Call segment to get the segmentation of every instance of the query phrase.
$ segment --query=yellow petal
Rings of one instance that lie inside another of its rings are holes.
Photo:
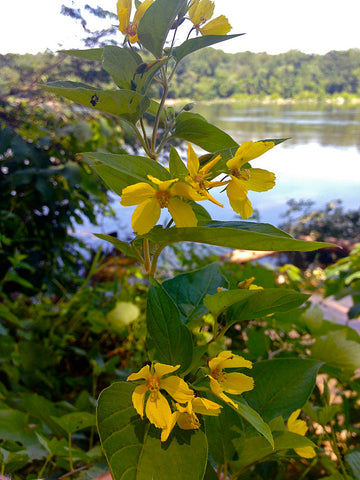
[[[165,375],[172,373],[180,368],[180,365],[174,366],[169,365],[160,363],[155,363],[154,366],[154,370],[156,375],[160,378]]]
[[[233,372],[235,373],[228,373],[224,379],[220,384],[221,388],[228,393],[238,395],[244,392],[252,390],[254,387],[254,379],[241,373]]]
[[[288,430],[294,433],[304,436],[307,432],[308,428],[305,421],[303,420],[297,419],[302,409],[298,409],[292,413],[288,419],[287,424]]]
[[[239,179],[233,177],[228,186],[226,190],[227,195],[231,206],[234,211],[240,214],[242,218],[246,219],[250,217],[253,211],[252,206],[250,200],[246,197],[247,191],[245,185],[244,187],[245,182]]]
[[[221,207],[223,207],[224,206],[213,197],[212,196],[205,188],[203,191],[203,192],[207,199],[213,203]]]
[[[161,210],[160,206],[156,198],[152,198],[141,203],[135,210],[132,216],[132,224],[134,232],[140,235],[144,234],[150,231],[155,224],[158,220],[160,216]]]
[[[186,430],[191,430],[200,428],[201,425],[198,418],[195,414],[196,413],[189,413],[185,412],[187,413],[180,413],[177,419],[177,422],[180,428]]]
[[[252,362],[248,360],[247,360],[240,356],[232,353],[231,351],[224,351],[219,354],[218,357],[222,359],[222,362],[218,365],[220,369],[227,368],[252,368]]]
[[[187,227],[193,227],[197,226],[197,219],[195,214],[190,205],[177,198],[170,198],[168,206],[168,209],[175,223],[178,228]]]
[[[132,395],[132,402],[135,409],[139,415],[143,418],[144,410],[144,405],[145,395],[148,389],[146,383],[136,387]]]
[[[274,147],[275,143],[270,141],[264,142],[256,142],[248,141],[242,143],[236,152],[234,157],[227,162],[226,164],[230,170],[237,169],[241,168],[244,164],[260,156],[267,151]]]
[[[296,453],[300,456],[304,458],[312,458],[316,456],[316,453],[313,447],[309,446],[307,447],[303,447],[294,449]]]
[[[126,187],[122,190],[121,201],[120,200],[121,205],[126,206],[130,206],[137,205],[141,203],[149,198],[156,196],[156,190],[149,184],[145,182],[141,182]]]
[[[173,183],[178,181],[178,179],[176,178],[166,181],[162,181],[157,178],[152,176],[153,175],[147,175],[147,176],[151,182],[155,183],[157,186],[158,184],[159,190],[165,191],[163,190],[169,190],[170,187]]]
[[[238,407],[235,402],[226,395],[224,394],[219,382],[209,375],[208,376],[210,379],[210,387],[214,395],[218,396],[220,398],[225,402],[230,404],[236,408],[238,408]]]
[[[146,415],[150,422],[156,426],[157,428],[166,429],[171,422],[171,417],[172,413],[168,402],[164,396],[158,391],[157,391],[150,394],[146,403],[145,410]]]
[[[188,144],[187,166],[187,167],[191,177],[194,179],[198,173],[200,165],[199,160],[191,145],[192,144]]]
[[[188,385],[184,380],[179,377],[175,376],[171,376],[160,380],[160,388],[166,390],[177,402],[181,403],[185,403],[192,400],[194,397],[194,392],[190,389]]]
[[[162,429],[161,436],[161,442],[165,442],[168,438],[171,432],[175,425],[180,414],[180,412],[173,412],[169,423],[166,427],[167,428]]]
[[[209,22],[206,23],[203,27],[199,29],[202,35],[226,35],[231,29],[232,28],[228,21],[227,17],[224,16],[224,15],[220,15],[222,16],[217,17]]]
[[[136,10],[134,17],[133,22],[135,25],[138,25],[141,19],[144,15],[146,11],[150,6],[153,2],[155,0],[144,0],[139,6]]]
[[[117,11],[119,22],[119,30],[124,34],[125,34],[130,22],[131,6],[131,0],[118,0],[117,3]]]
[[[221,410],[222,406],[216,403],[205,398],[197,397],[192,401],[192,406],[195,413],[198,413],[204,415],[214,416],[218,416],[221,412]]]
[[[249,175],[249,179],[245,180],[248,190],[259,192],[266,191],[272,189],[275,185],[275,174],[269,171],[262,169],[254,168],[248,169]]]
[[[150,377],[150,369],[149,365],[146,365],[139,370],[139,372],[134,373],[130,374],[127,378],[127,381],[135,381],[141,379],[143,379],[148,380]]]
[[[214,159],[210,161],[200,169],[200,172],[204,174],[204,173],[207,174],[218,162],[221,158],[220,154],[219,156],[218,154]]]
[[[209,0],[195,0],[189,10],[189,16],[194,25],[196,26],[211,18],[213,14],[215,4]]]

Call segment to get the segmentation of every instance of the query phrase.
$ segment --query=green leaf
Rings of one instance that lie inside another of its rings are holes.
[[[360,449],[358,448],[354,450],[349,450],[344,456],[346,464],[350,467],[354,476],[354,478],[359,479],[360,477]]]
[[[15,442],[19,442],[22,444],[27,446],[36,443],[36,436],[33,429],[29,426],[29,417],[26,413],[13,409],[2,409],[0,412],[0,438],[4,440],[6,439],[11,440]]]
[[[200,204],[193,201],[188,201],[188,202],[191,206],[194,212],[198,222],[198,226],[206,225],[212,221],[212,219],[208,211],[201,205]]]
[[[239,145],[226,133],[217,127],[211,124],[203,117],[201,115],[188,112],[183,112],[177,116],[176,121],[175,129],[170,138],[180,138],[195,144],[207,151],[212,152],[229,148],[234,147],[238,148]]]
[[[117,194],[121,196],[122,191],[126,186],[140,182],[149,182],[147,175],[149,174],[161,180],[167,180],[171,178],[169,171],[155,161],[145,157],[130,155],[122,155],[98,152],[86,152],[82,153],[85,161],[93,168],[109,187]]]
[[[187,40],[179,46],[174,48],[172,52],[176,60],[179,61],[186,56],[198,50],[214,44],[235,38],[245,34],[233,34],[231,35],[209,35],[201,36]]]
[[[129,244],[118,239],[110,235],[102,234],[94,234],[96,237],[109,242],[118,250],[128,257],[134,258],[138,258]]]
[[[250,375],[254,378],[255,384],[254,390],[244,393],[244,397],[251,406],[267,421],[280,416],[287,417],[297,409],[303,407],[311,393],[315,384],[317,372],[322,364],[321,362],[306,359],[294,358],[286,358],[282,359],[274,359],[255,363]]]
[[[259,433],[265,437],[272,447],[274,446],[274,442],[270,428],[268,424],[263,420],[262,416],[249,405],[243,398],[239,398],[235,396],[231,396],[232,400],[237,404],[238,408],[236,409],[237,413],[250,423]]]
[[[291,310],[300,306],[308,299],[310,295],[300,293],[290,289],[270,288],[272,289],[253,290],[254,294],[234,305],[228,312],[226,320],[229,325],[241,321],[262,317],[277,312],[285,312]]]
[[[170,365],[182,365],[177,372],[185,371],[191,363],[193,347],[191,334],[188,328],[181,323],[180,313],[175,303],[163,286],[151,278],[148,296],[146,320],[147,324],[147,329],[152,342],[156,349],[156,359],[160,362]]]
[[[146,11],[140,22],[139,21],[138,34],[139,42],[157,58],[161,58],[164,45],[168,34],[178,14],[186,3],[187,0],[155,0]]]
[[[86,85],[81,83],[68,81],[55,81],[41,86],[45,89],[61,95],[65,97],[89,108],[106,112],[120,117],[125,120],[132,122],[136,122],[150,106],[150,100],[134,91],[128,90],[103,90]]]
[[[204,305],[208,308],[210,312],[217,316],[233,304],[247,300],[250,296],[255,295],[258,291],[254,290],[236,289],[236,290],[221,291],[212,295],[207,295],[204,299]]]
[[[58,424],[67,434],[72,434],[78,431],[88,427],[95,426],[96,424],[96,419],[94,415],[87,412],[74,412],[61,416],[63,417],[57,417],[51,416],[52,420]]]
[[[180,180],[184,180],[187,175],[189,175],[188,169],[186,167],[184,163],[178,153],[176,149],[172,146],[171,147],[169,159],[169,167],[170,173],[173,178],[179,178]]]
[[[109,73],[119,87],[130,90],[132,90],[132,82],[136,68],[142,63],[142,58],[132,49],[110,45],[103,48],[103,69]]]
[[[160,442],[160,430],[150,425],[146,419],[142,420],[132,406],[131,397],[135,386],[122,382],[118,382],[113,384],[101,393],[98,401],[97,414],[97,421],[101,442],[114,480],[148,480],[152,479],[173,480],[203,480],[207,459],[207,442],[205,434],[201,429],[193,431],[180,430],[176,426],[165,444]]]
[[[325,336],[318,338],[311,348],[312,357],[322,361],[328,366],[349,374],[353,373],[356,369],[360,368],[360,343],[347,339],[347,332],[344,328],[344,330],[332,332]]]
[[[257,250],[266,251],[310,251],[332,245],[331,244],[322,242],[312,242],[297,240],[286,233],[269,224],[239,221],[229,222],[214,221],[206,225],[194,227],[180,228],[173,227],[168,229],[164,229],[159,226],[155,227],[148,233],[143,236],[159,245],[165,245],[177,242],[186,241],[222,246],[237,249]]]
[[[101,61],[103,57],[103,48],[94,48],[92,49],[83,49],[85,50],[78,49],[64,50],[60,50],[59,53],[62,53],[67,55],[76,57],[88,60],[92,60]]]
[[[203,303],[204,297],[209,294],[216,292],[218,287],[228,287],[228,282],[221,274],[218,263],[213,263],[200,269],[178,275],[172,279],[163,282],[163,287],[171,297],[179,308],[183,321],[189,322],[193,321],[207,313],[207,309]]]

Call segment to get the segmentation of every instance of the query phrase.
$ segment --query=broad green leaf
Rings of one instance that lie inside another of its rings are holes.
[[[187,40],[177,47],[173,49],[172,53],[176,60],[179,61],[186,56],[198,50],[214,44],[235,38],[245,34],[234,34],[230,35],[209,35],[201,36]]]
[[[63,417],[57,417],[51,416],[52,420],[58,424],[67,434],[72,434],[78,431],[88,427],[95,426],[96,424],[96,419],[94,415],[87,412],[74,412],[61,416]]]
[[[311,351],[312,357],[322,361],[329,367],[334,368],[343,372],[351,374],[357,369],[360,368],[360,343],[348,339],[346,329],[338,331],[332,332],[325,336],[319,337],[311,347]]]
[[[282,359],[274,359],[255,363],[250,375],[254,378],[255,384],[254,390],[244,393],[244,397],[251,406],[267,421],[280,416],[287,417],[297,409],[303,407],[311,393],[314,387],[317,373],[323,362],[305,359],[295,358],[286,358]]]
[[[214,221],[206,225],[194,227],[164,229],[159,226],[154,228],[144,236],[158,245],[164,245],[178,242],[185,241],[215,245],[237,249],[270,251],[311,251],[331,245],[332,244],[321,242],[310,242],[295,239],[283,231],[276,228],[269,224],[239,221],[229,222]]]
[[[36,443],[36,436],[34,432],[34,429],[30,427],[29,423],[29,415],[25,413],[18,410],[12,409],[2,409],[0,412],[0,438],[4,440],[6,439],[11,440],[15,442],[19,442],[22,444],[27,446]]]
[[[132,122],[138,120],[141,116],[150,106],[150,100],[134,91],[128,90],[103,90],[86,85],[81,83],[68,81],[55,81],[41,86],[45,89],[61,95],[65,97],[89,108],[106,112],[120,117],[125,120]]]
[[[274,446],[274,442],[271,431],[269,425],[265,422],[260,414],[255,410],[242,398],[239,399],[238,396],[231,396],[232,400],[236,403],[238,408],[236,410],[238,413],[240,415],[246,420],[269,442],[272,447]]]
[[[179,308],[183,321],[189,322],[193,321],[207,313],[207,309],[203,303],[204,297],[208,294],[212,294],[216,292],[218,287],[228,287],[228,282],[221,274],[218,263],[213,263],[200,269],[186,273],[182,273],[171,279],[163,282],[163,287],[171,297]]]
[[[5,448],[0,448],[0,465],[5,467],[4,471],[8,474],[11,474],[21,469],[26,466],[29,462],[29,457],[27,454],[14,452],[10,452],[4,449]],[[6,477],[1,477],[4,478]]]
[[[169,167],[170,173],[173,178],[179,178],[180,180],[184,180],[187,175],[188,177],[189,173],[184,163],[178,153],[176,149],[172,146],[171,147],[169,158]]]
[[[129,244],[118,239],[110,235],[102,234],[94,234],[96,237],[109,242],[118,250],[124,254],[128,257],[134,258],[138,258]]]
[[[143,62],[140,56],[135,50],[127,48],[122,48],[114,45],[104,46],[103,53],[103,69],[109,73],[119,87],[130,90],[132,90],[132,82],[136,68]]]
[[[204,299],[204,305],[208,308],[210,312],[217,316],[223,311],[232,305],[236,303],[245,301],[251,296],[256,294],[258,292],[255,290],[236,289],[238,290],[231,290],[223,291],[216,293],[212,295],[207,295]]]
[[[212,152],[228,148],[234,147],[238,148],[238,144],[226,133],[217,127],[211,124],[203,117],[201,115],[188,112],[182,112],[176,119],[175,129],[170,138],[179,138],[195,144],[207,151]]]
[[[277,312],[285,312],[300,306],[308,299],[310,295],[304,294],[288,289],[272,288],[274,289],[252,290],[249,292],[256,292],[238,303],[237,303],[228,311],[227,318],[227,323],[232,324],[241,321],[262,317]]]
[[[354,478],[359,479],[360,477],[360,449],[358,448],[353,450],[349,450],[344,456],[346,463],[350,468],[351,469],[354,476]]]
[[[129,185],[141,182],[149,182],[147,175],[149,174],[161,180],[167,180],[171,178],[169,171],[155,161],[145,157],[130,155],[122,155],[97,152],[84,152],[84,160],[93,168],[109,187],[113,191],[120,196],[124,188]]]
[[[133,407],[131,397],[135,386],[124,382],[116,382],[102,392],[99,397],[97,411],[97,421],[101,442],[114,480],[148,480],[152,479],[173,480],[203,480],[207,459],[207,442],[205,434],[201,429],[193,431],[180,430],[176,426],[165,444],[160,442],[160,430],[150,425],[146,419],[142,420]]]
[[[146,11],[143,17],[139,23],[138,34],[139,42],[157,58],[161,58],[164,45],[168,34],[178,14],[186,3],[187,0],[155,0]]]
[[[151,278],[148,296],[146,319],[147,329],[156,350],[156,358],[159,362],[171,365],[180,365],[181,367],[177,372],[185,371],[191,364],[193,347],[191,334],[188,328],[181,322],[179,309],[164,287]]]
[[[60,50],[59,53],[63,53],[70,56],[74,56],[80,58],[88,60],[92,60],[101,61],[103,57],[103,48],[95,48],[91,49],[87,49],[83,50],[79,49],[79,50],[75,49],[67,50]]]

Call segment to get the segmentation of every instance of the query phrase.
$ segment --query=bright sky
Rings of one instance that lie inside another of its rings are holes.
[[[360,48],[359,22],[360,6],[359,0],[304,0],[293,2],[289,0],[217,0],[215,14],[225,14],[234,28],[231,33],[246,33],[244,37],[223,43],[220,48],[233,53],[243,51],[264,52],[275,54],[295,49],[308,53],[318,53],[323,54],[331,50],[345,50],[349,48]],[[82,48],[81,39],[83,35],[82,27],[73,20],[60,14],[61,4],[78,6],[87,3],[94,7],[98,5],[108,10],[116,12],[116,0],[60,0],[0,0],[0,53],[35,53],[49,49],[53,51],[63,48]],[[123,39],[119,32],[119,42]]]

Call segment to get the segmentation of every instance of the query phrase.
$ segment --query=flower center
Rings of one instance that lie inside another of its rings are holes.
[[[137,34],[137,24],[132,24],[127,27],[126,32],[129,36],[130,37],[135,37]]]
[[[154,376],[152,377],[150,377],[147,382],[147,387],[148,389],[151,393],[154,392],[158,391],[160,388],[160,381],[158,377]]]
[[[170,197],[171,196],[169,191],[165,190],[161,190],[156,193],[156,197],[161,208],[167,207],[169,203]]]
[[[224,382],[226,381],[227,373],[222,371],[220,368],[217,368],[213,370],[212,369],[211,376],[220,383]]]

